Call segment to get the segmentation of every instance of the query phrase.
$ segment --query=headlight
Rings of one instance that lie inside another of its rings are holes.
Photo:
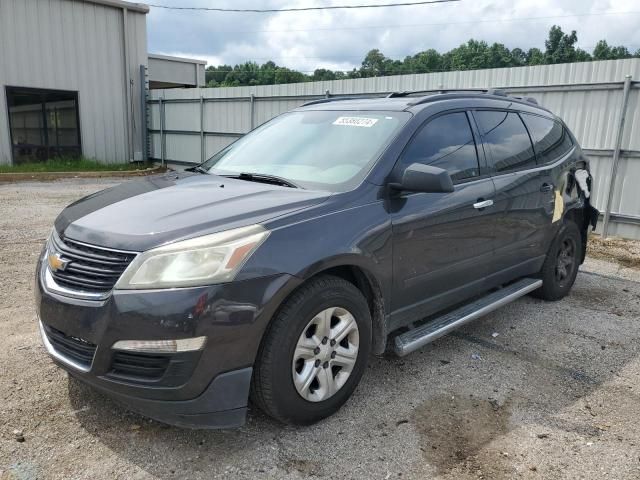
[[[125,271],[115,286],[116,289],[148,289],[195,286],[214,284],[231,281],[246,261],[268,236],[269,232],[259,225],[252,225],[170,244],[149,250],[138,255]]]

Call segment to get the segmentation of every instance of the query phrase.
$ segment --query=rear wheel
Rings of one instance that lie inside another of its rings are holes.
[[[566,296],[574,284],[580,261],[582,249],[582,237],[576,224],[571,221],[565,221],[553,242],[550,248],[540,273],[543,283],[542,287],[533,293],[536,297],[551,301],[558,300]]]
[[[341,278],[327,275],[313,279],[288,299],[273,320],[264,340],[254,368],[252,387],[252,400],[266,413],[283,422],[297,424],[310,424],[335,413],[346,401],[355,389],[364,371],[371,346],[371,318],[367,302],[361,292],[351,283]]]

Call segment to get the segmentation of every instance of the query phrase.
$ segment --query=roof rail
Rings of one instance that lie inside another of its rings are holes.
[[[392,98],[405,97],[412,94],[416,93],[418,92],[405,91],[401,91],[403,92],[392,92],[385,96],[385,98]]]
[[[432,94],[459,93],[463,94],[468,92],[471,93],[481,93],[489,95],[505,97],[533,104],[538,105],[537,100],[531,97],[511,96],[504,90],[495,88],[483,89],[469,88],[471,89],[440,89],[431,91]],[[423,96],[416,99],[416,101],[409,103],[410,106],[414,106],[432,101],[431,95]]]
[[[490,95],[501,96],[507,97],[507,93],[503,90],[501,89],[491,88],[486,90],[486,93]]]
[[[537,105],[539,105],[537,100],[536,99],[532,97],[514,96],[510,96],[510,98],[514,98],[515,99],[520,100]]]
[[[310,101],[303,104],[300,106],[306,106],[325,103],[336,101],[355,100],[360,99],[375,98],[379,97],[361,96],[351,96],[353,97],[345,96],[337,96],[335,97],[328,97]]]
[[[413,95],[424,94],[454,93],[455,92],[474,92],[483,93],[487,92],[487,89],[439,89],[406,91],[396,92],[392,92],[388,94],[385,98],[390,98],[405,97]]]
[[[427,94],[419,96],[413,101],[408,103],[408,106],[414,106],[429,102],[433,100],[432,96],[438,94],[452,94],[477,93],[503,97],[510,98],[535,105],[539,105],[536,99],[532,97],[516,96],[510,96],[505,90],[496,88],[490,88],[486,89],[480,88],[468,88],[446,89],[425,90],[392,92],[383,97],[376,95],[364,96],[341,96],[321,98],[304,103],[300,106],[307,106],[337,101],[380,98],[396,98],[407,97],[412,95]]]
[[[439,89],[427,91],[415,92],[416,93],[427,93],[431,95],[420,96],[414,101],[408,104],[411,106],[417,105],[431,101],[431,96],[437,94],[462,93],[487,93],[490,91],[487,89],[483,89],[469,88],[467,89],[461,88],[457,89]]]

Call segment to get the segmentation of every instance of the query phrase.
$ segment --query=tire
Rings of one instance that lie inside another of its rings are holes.
[[[569,292],[574,284],[580,262],[582,247],[582,236],[578,227],[574,222],[568,220],[564,222],[551,245],[539,276],[543,281],[543,286],[533,292],[533,296],[549,301],[555,301],[564,298]]]
[[[366,367],[371,346],[371,317],[366,298],[353,284],[339,277],[324,275],[311,280],[292,295],[283,305],[272,321],[261,346],[254,368],[251,392],[251,401],[267,414],[281,422],[302,425],[312,424],[335,413],[347,400],[356,388]],[[339,340],[341,331],[344,336],[338,343],[328,338]],[[329,339],[324,343],[319,340],[325,337]]]

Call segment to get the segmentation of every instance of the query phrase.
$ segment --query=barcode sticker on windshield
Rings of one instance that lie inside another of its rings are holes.
[[[339,117],[332,123],[335,125],[349,126],[364,127],[370,128],[379,120],[374,118],[358,117]]]

